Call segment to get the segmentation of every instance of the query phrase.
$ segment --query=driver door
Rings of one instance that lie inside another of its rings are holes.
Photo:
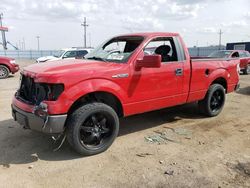
[[[182,98],[183,88],[184,68],[185,58],[179,55],[173,37],[159,37],[150,41],[146,47],[144,48],[143,55],[149,55],[157,53],[162,56],[162,62],[160,68],[143,68],[139,71],[135,71],[131,81],[131,86],[129,91],[131,103],[136,102],[133,108],[139,111],[149,111],[161,108],[172,106],[179,104],[183,102]],[[160,47],[163,50],[159,52]]]

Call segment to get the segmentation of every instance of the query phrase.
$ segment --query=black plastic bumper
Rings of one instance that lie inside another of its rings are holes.
[[[62,133],[64,130],[65,125],[64,127],[66,121],[67,115],[48,115],[47,120],[47,122],[45,122],[42,118],[35,115],[36,114],[26,112],[20,109],[13,105],[12,106],[12,115],[15,121],[17,121],[21,126],[22,124],[23,128],[29,129],[45,133],[53,134]]]

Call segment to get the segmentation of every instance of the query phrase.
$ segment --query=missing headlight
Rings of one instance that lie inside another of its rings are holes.
[[[39,83],[35,83],[33,79],[34,78],[32,78],[22,75],[22,77],[20,87],[16,94],[16,97],[25,102],[31,104],[35,105],[39,105],[42,101],[46,100],[47,101],[56,101],[61,94],[64,90],[64,86],[63,84],[59,84]]]
[[[53,84],[37,83],[36,86],[36,103],[39,104],[41,102],[45,100],[50,101],[56,101],[61,94],[64,90],[64,85],[62,84]]]

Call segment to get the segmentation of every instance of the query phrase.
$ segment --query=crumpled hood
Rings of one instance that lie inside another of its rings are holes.
[[[59,60],[48,63],[36,64],[31,65],[24,68],[23,73],[24,74],[32,77],[38,79],[38,82],[40,82],[48,80],[54,80],[56,79],[62,81],[72,79],[78,80],[78,81],[90,78],[90,77],[93,78],[102,77],[106,74],[111,71],[113,72],[120,69],[124,66],[124,64],[116,63],[103,62],[91,60],[77,60],[73,59],[71,60]]]
[[[40,62],[51,60],[56,60],[60,59],[54,56],[43,56],[45,57],[41,57],[36,60]]]

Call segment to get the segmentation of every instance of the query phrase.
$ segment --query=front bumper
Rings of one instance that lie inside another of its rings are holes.
[[[29,129],[34,130],[40,132],[51,134],[58,134],[63,132],[64,130],[65,124],[67,117],[67,115],[48,115],[47,120],[47,122],[46,122],[40,117],[32,113],[23,111],[14,105],[12,105],[12,115],[15,121],[16,121],[26,129]]]

